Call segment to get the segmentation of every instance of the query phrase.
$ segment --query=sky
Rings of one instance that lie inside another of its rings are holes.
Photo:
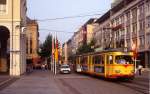
[[[58,39],[61,43],[63,43],[67,41],[72,37],[74,32],[75,32],[85,23],[91,18],[98,18],[108,11],[110,9],[110,5],[112,0],[27,0],[27,14],[29,18],[37,20],[39,24],[40,42],[44,42],[45,39],[48,34],[57,35]],[[67,17],[71,17],[73,16],[83,16],[85,17],[79,17],[67,19],[48,20],[46,19],[51,19]],[[91,15],[93,16],[84,16],[85,15]],[[93,15],[94,14],[101,14],[99,15]],[[58,31],[62,31],[63,32],[58,32]]]

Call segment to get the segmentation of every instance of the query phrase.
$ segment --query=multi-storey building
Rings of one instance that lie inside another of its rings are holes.
[[[94,32],[93,34],[95,27],[99,24],[95,23],[96,19],[95,18],[91,18],[93,19],[89,19],[83,26],[81,26],[77,32],[75,32],[71,39],[72,49],[73,54],[76,54],[77,50],[80,46],[85,44],[86,42],[87,44],[90,43],[93,38],[93,36]]]
[[[66,44],[67,44],[67,59],[69,63],[70,61],[68,60],[70,60],[73,54],[72,51],[72,40],[70,40],[72,39],[68,40]]]
[[[103,50],[113,48],[124,48],[127,50],[132,50],[133,45],[136,45],[136,50],[138,59],[141,60],[142,65],[145,67],[150,67],[150,0],[114,0],[114,1],[110,10],[98,19],[93,23],[98,23],[98,25],[96,25],[96,28],[93,28],[94,32],[94,37],[96,41],[95,47],[95,51]],[[83,42],[84,37],[82,37],[82,32],[78,32],[74,37],[73,35],[74,42],[76,42],[78,46]],[[86,33],[86,41],[88,40],[87,35],[88,37],[87,28],[87,24],[83,25],[84,28],[86,25],[86,29],[82,29],[78,31],[84,31],[83,33]]]
[[[26,48],[25,41],[25,33],[26,21],[26,13],[27,9],[26,4],[26,0],[0,0],[0,72],[3,73],[7,73],[12,76],[18,76],[22,74],[26,71],[26,59],[25,46]]]
[[[108,12],[103,15],[103,16],[96,20],[98,21],[94,22],[99,24],[94,30],[94,37],[96,41],[95,46],[95,51],[98,51],[107,49],[111,47],[112,45],[111,44],[112,40],[111,42],[112,38],[110,24],[110,11],[108,11]]]
[[[117,6],[112,7],[110,17],[111,24],[112,30],[114,48],[118,48],[123,46],[123,44],[125,48],[126,47],[131,50],[132,46],[135,45],[138,53],[138,59],[140,59],[143,66],[146,67],[150,66],[149,55],[150,57],[149,38],[150,37],[149,34],[150,30],[149,29],[149,20],[148,20],[150,15],[149,14],[149,5],[150,1],[148,0],[124,0],[120,2],[116,5]]]
[[[94,31],[95,27],[99,26],[98,25],[98,24],[94,22],[98,19],[94,18],[92,18],[88,20],[85,24],[86,30],[85,28],[86,34],[86,43],[89,44],[92,40],[94,35]]]
[[[26,47],[27,59],[27,63],[33,63],[33,65],[36,65],[38,63],[39,55],[38,57],[39,42],[39,34],[38,30],[39,30],[38,24],[36,20],[32,20],[28,18],[27,19],[27,28],[26,37],[27,35],[26,45],[27,49]]]

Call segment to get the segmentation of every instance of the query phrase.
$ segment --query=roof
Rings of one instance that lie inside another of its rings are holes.
[[[97,19],[96,23],[100,23],[99,24],[110,18],[110,10],[108,11],[102,16],[98,19]]]
[[[27,24],[34,24],[38,25],[38,24],[37,20],[33,19],[35,20],[31,20],[28,16],[27,18]]]
[[[84,56],[89,55],[97,54],[104,53],[114,53],[118,52],[127,53],[132,51],[125,52],[127,51],[123,51],[125,50],[122,48],[117,48],[115,49],[103,50],[104,51],[95,52],[85,53],[77,55],[76,56],[86,55]]]
[[[111,8],[111,12],[114,13],[118,12],[120,10],[132,2],[136,0],[116,0],[119,1],[116,5]]]

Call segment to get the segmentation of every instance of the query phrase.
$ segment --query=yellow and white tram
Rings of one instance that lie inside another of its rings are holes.
[[[95,75],[107,78],[132,78],[130,79],[134,78],[134,74],[135,68],[133,60],[133,52],[114,51],[103,51],[101,52],[97,52],[79,55],[76,55],[75,57],[76,71],[78,72],[87,73],[93,75]]]

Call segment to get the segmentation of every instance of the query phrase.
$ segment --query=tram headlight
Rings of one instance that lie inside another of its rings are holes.
[[[118,70],[115,70],[115,73],[120,73],[122,71]]]

